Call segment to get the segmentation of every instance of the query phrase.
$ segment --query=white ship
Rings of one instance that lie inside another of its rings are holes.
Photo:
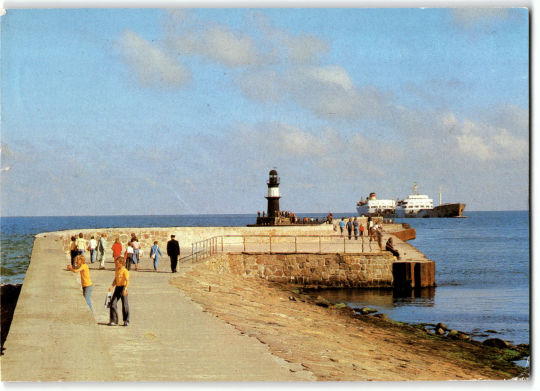
[[[395,211],[396,217],[427,217],[434,208],[433,204],[433,200],[426,195],[419,195],[417,192],[418,185],[415,182],[413,188],[413,193],[403,200],[398,200],[397,205]]]
[[[365,200],[360,200],[357,204],[357,211],[360,216],[377,216],[402,218],[407,217],[464,217],[462,214],[466,205],[462,203],[442,204],[442,192],[439,193],[439,206],[434,207],[433,200],[427,195],[417,194],[418,185],[414,182],[413,193],[403,200],[378,200],[375,193],[371,193]]]
[[[396,202],[393,200],[377,200],[376,193],[372,193],[364,200],[360,200],[357,204],[357,211],[360,216],[392,216],[395,214]]]

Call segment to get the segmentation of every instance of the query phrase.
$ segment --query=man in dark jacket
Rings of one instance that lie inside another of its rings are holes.
[[[177,271],[178,256],[180,255],[180,249],[178,241],[175,240],[175,235],[171,235],[171,239],[167,244],[167,254],[170,258],[171,262],[171,269],[172,273],[176,273]]]

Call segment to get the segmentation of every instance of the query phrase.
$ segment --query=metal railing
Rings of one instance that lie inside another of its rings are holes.
[[[191,254],[181,259],[181,261],[187,261],[191,259],[194,263],[205,259],[215,254],[227,252],[254,252],[277,253],[325,253],[329,252],[350,253],[372,253],[381,251],[375,238],[370,239],[369,236],[359,236],[356,240],[353,235],[350,240],[347,235],[270,235],[223,235],[211,237],[197,242],[192,243],[192,250]]]

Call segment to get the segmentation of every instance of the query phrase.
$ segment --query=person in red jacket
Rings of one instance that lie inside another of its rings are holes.
[[[112,247],[111,248],[113,252],[113,259],[115,259],[121,256],[122,252],[122,246],[118,237],[116,239]]]

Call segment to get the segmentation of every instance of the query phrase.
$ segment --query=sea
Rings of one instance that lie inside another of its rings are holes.
[[[396,294],[393,290],[351,289],[326,290],[316,293],[336,302],[343,302],[353,307],[368,306],[388,315],[393,320],[415,324],[444,322],[447,327],[472,334],[473,339],[500,338],[515,344],[530,343],[530,217],[528,211],[466,211],[466,218],[398,219],[394,221],[409,223],[416,231],[416,239],[409,242],[436,263],[436,288],[419,290],[408,295]],[[235,226],[244,226],[255,222],[256,214],[222,214],[216,215],[112,216],[24,217],[0,217],[0,279],[2,284],[22,284],[30,260],[34,237],[38,233],[62,230],[125,227]],[[334,213],[335,218],[353,216],[355,213]],[[297,214],[301,217],[322,217],[326,214]]]

